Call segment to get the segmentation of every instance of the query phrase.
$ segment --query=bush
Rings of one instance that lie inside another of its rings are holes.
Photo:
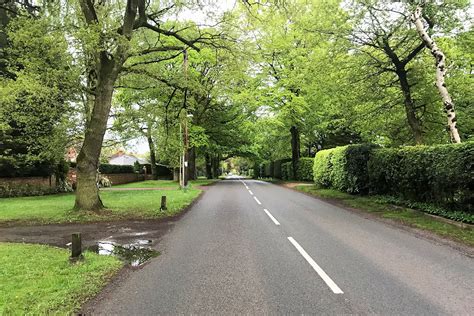
[[[313,171],[314,159],[309,157],[304,157],[299,159],[298,164],[296,176],[296,179],[302,181],[313,181]]]
[[[352,145],[335,148],[318,152],[315,158],[314,165],[314,181],[319,185],[323,187],[330,187],[353,194],[357,193],[366,194],[369,190],[369,178],[367,168],[367,164],[370,153],[374,146],[372,145],[360,144],[362,145]]]
[[[293,171],[292,162],[290,161],[281,164],[281,176],[283,180],[292,180],[294,179],[294,175]]]
[[[134,167],[130,165],[120,165],[104,164],[100,164],[99,168],[99,172],[103,174],[110,174],[129,173],[134,173]]]
[[[278,179],[282,179],[282,164],[286,163],[291,161],[291,159],[282,159],[274,161],[273,168],[273,176]]]
[[[335,149],[329,149],[327,150],[323,150],[318,152],[314,158],[313,177],[314,182],[318,185],[322,187],[331,187],[331,172],[332,166],[331,161],[332,153]]]
[[[474,143],[469,143],[431,146],[413,146],[394,149],[384,149],[376,150],[371,153],[368,168],[370,180],[370,192],[376,194],[388,194],[414,201],[433,203],[467,211],[474,212]]]

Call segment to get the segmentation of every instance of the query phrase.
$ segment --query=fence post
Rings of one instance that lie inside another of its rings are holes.
[[[71,254],[70,260],[71,262],[75,262],[83,259],[82,250],[82,246],[81,233],[73,233],[72,235]]]
[[[161,211],[165,211],[167,210],[166,201],[166,196],[162,196],[161,199],[161,205],[160,209]]]

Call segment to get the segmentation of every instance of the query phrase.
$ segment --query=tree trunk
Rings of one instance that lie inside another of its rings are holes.
[[[404,96],[404,104],[407,120],[413,135],[416,144],[423,144],[423,134],[420,120],[416,115],[416,111],[413,99],[411,95],[410,85],[409,85],[407,77],[407,72],[404,66],[397,67],[396,73],[399,79],[400,86]]]
[[[147,134],[147,139],[149,147],[150,155],[151,172],[153,181],[158,179],[157,171],[155,145],[151,135],[150,125],[148,125]]]
[[[188,149],[188,160],[189,158],[188,167],[188,179],[191,180],[195,180],[196,178],[196,151],[194,146]]]
[[[423,10],[421,6],[417,6],[412,16],[412,19],[421,38],[425,44],[431,51],[432,54],[435,59],[436,69],[436,85],[441,96],[447,116],[448,126],[451,138],[454,143],[461,143],[461,141],[457,127],[457,120],[454,108],[454,104],[446,86],[445,79],[447,69],[446,68],[446,59],[444,54],[441,49],[437,46],[436,42],[433,40],[425,29],[423,23],[422,10]]]
[[[213,156],[212,161],[212,166],[213,178],[216,179],[219,177],[219,165],[220,159],[218,154],[217,156]]]
[[[212,179],[212,161],[210,156],[209,153],[206,153],[205,157],[206,171],[206,175],[207,179]]]
[[[292,162],[293,174],[292,178],[294,178],[296,174],[297,167],[300,156],[300,136],[298,128],[296,126],[292,126],[290,129],[291,135],[292,159]]]
[[[77,186],[75,204],[75,210],[89,210],[96,211],[104,207],[99,196],[99,190],[97,184],[97,173],[102,144],[106,130],[112,98],[114,83],[117,77],[113,69],[113,65],[105,63],[100,77],[98,81],[94,106],[90,120],[87,125],[83,145],[77,159]]]

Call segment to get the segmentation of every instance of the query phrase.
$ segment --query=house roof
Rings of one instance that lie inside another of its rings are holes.
[[[112,156],[109,160],[109,164],[116,165],[134,165],[137,161],[141,164],[146,164],[150,163],[148,161],[144,159],[138,158],[132,155],[123,154],[121,155],[116,155]]]

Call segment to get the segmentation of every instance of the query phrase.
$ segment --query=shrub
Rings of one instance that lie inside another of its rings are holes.
[[[99,168],[99,172],[105,174],[109,174],[128,173],[134,173],[134,167],[131,165],[120,165],[104,164],[100,164]]]
[[[296,175],[296,179],[298,180],[305,181],[313,181],[313,171],[314,159],[309,157],[304,157],[299,159],[298,164]]]
[[[289,161],[281,164],[281,176],[283,180],[291,180],[295,179],[293,170],[292,163],[293,162]]]
[[[474,143],[469,143],[431,146],[412,146],[394,149],[382,149],[373,151],[370,157],[368,168],[370,183],[370,192],[377,194],[388,194],[414,201],[433,203],[474,212]]]
[[[327,150],[323,150],[318,152],[314,158],[313,177],[314,182],[318,185],[322,187],[331,187],[331,168],[332,170],[331,159],[332,153],[335,149],[329,149]]]
[[[274,161],[273,170],[273,176],[278,179],[282,179],[282,164],[283,164],[292,160],[290,159],[282,159]]]

